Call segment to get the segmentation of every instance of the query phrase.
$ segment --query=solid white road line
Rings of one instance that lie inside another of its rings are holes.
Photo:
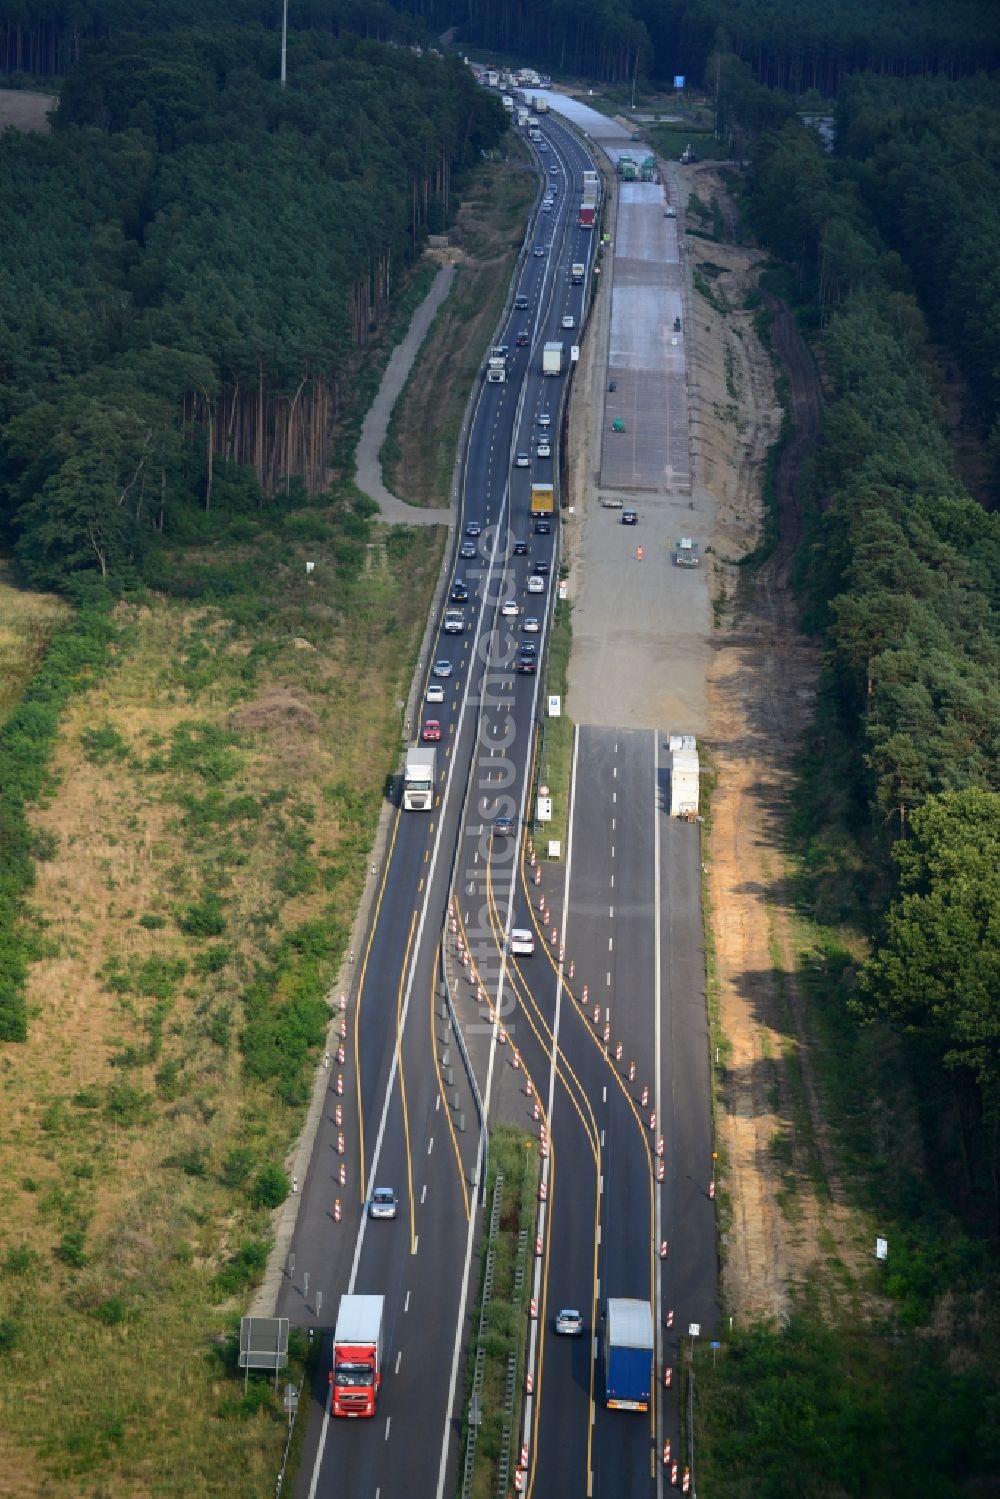
[[[654,1104],[658,1121],[663,1118],[661,1103],[661,1021],[660,904],[661,900],[660,861],[660,820],[657,800],[659,736],[653,731],[652,810],[654,830]],[[654,1260],[655,1269],[655,1345],[662,1349],[662,1325],[661,1318],[662,1278],[658,1260]],[[654,1254],[658,1254],[661,1239],[662,1191],[657,1183],[654,1187]],[[658,1418],[656,1434],[657,1442],[664,1429],[665,1411],[662,1381],[657,1380],[658,1395],[656,1405]],[[663,1466],[657,1463],[657,1497],[663,1499]]]

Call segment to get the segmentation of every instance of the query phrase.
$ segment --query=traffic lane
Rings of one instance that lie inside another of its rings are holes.
[[[657,1457],[650,1433],[648,1415],[642,1412],[608,1409],[601,1398],[599,1388],[595,1408],[594,1434],[593,1499],[647,1499],[656,1492],[656,1469]],[[602,1372],[601,1354],[598,1363],[598,1380],[599,1386]]]
[[[603,1025],[605,1010],[610,1009],[613,1039],[618,1039],[636,1000],[620,990],[620,983],[630,982],[635,990],[635,977],[629,978],[629,958],[619,932],[622,904],[629,899],[630,885],[621,883],[630,865],[623,827],[622,731],[581,727],[576,765],[576,784],[574,793],[573,860],[568,909],[562,917],[567,946],[576,964],[578,991],[587,984],[590,1005],[601,1005]],[[626,965],[621,982],[618,969],[624,961]]]
[[[638,1125],[619,1087],[609,1088],[606,1113],[604,1165],[604,1208],[600,1261],[600,1311],[603,1315],[609,1297],[627,1296],[642,1300],[652,1300],[651,1217],[651,1172]],[[650,1455],[655,1441],[655,1410],[645,1413],[607,1411],[602,1393],[606,1350],[602,1335],[598,1350],[595,1430],[594,1435],[594,1492],[600,1494],[646,1494],[650,1481]],[[656,1371],[654,1367],[651,1400],[655,1408],[657,1394]]]
[[[583,953],[579,970],[593,975],[590,991],[603,1006],[598,1034],[603,1034],[604,1006],[611,1009],[611,1048],[621,1039],[625,1052],[621,1064],[610,1063],[620,1077],[631,1059],[651,1075],[654,962],[652,922],[653,814],[648,800],[653,791],[652,736],[605,729],[581,729],[574,803],[581,810],[574,822],[574,870],[566,928],[571,951]],[[611,1295],[652,1299],[653,1182],[644,1126],[619,1084],[606,1067],[600,1114],[604,1136],[604,1193],[600,1271],[601,1307]],[[652,1420],[604,1410],[600,1401],[603,1347],[598,1360],[598,1416],[595,1431],[595,1492],[649,1493]],[[579,1022],[592,1033],[585,1037],[566,1028],[567,1049],[594,1049],[592,1014],[582,1014]],[[631,1092],[638,1100],[641,1078]],[[635,795],[644,781],[647,795]]]
[[[396,986],[428,830],[417,813],[401,820],[390,865],[386,869],[379,909],[385,914],[373,930],[360,1013],[355,995],[344,1012],[348,1026],[344,1064],[340,1064],[335,1051],[329,1056],[329,1082],[306,1179],[301,1185],[301,1200],[289,1252],[296,1266],[279,1293],[279,1313],[306,1327],[317,1325],[315,1293],[320,1290],[327,1308],[337,1287],[345,1283],[351,1260],[326,1249],[335,1220],[335,1204],[339,1198],[344,1239],[360,1225],[359,1208],[362,1194],[356,1088],[353,1073],[352,1027],[360,1023],[361,1093],[366,1133],[378,1124],[371,1100],[383,1098],[392,1057],[383,1044],[386,1025],[394,1032]],[[347,1186],[341,1186],[339,1175],[342,1161],[349,1172]],[[345,1154],[338,1150],[340,1134],[345,1134]],[[336,1093],[337,1077],[343,1079],[343,1094]],[[341,1109],[341,1123],[337,1123],[336,1108]],[[308,1293],[303,1277],[310,1276]],[[409,834],[411,817],[417,824]]]
[[[427,1350],[441,1347],[441,1329],[459,1326],[462,1274],[467,1224],[461,1193],[446,1186],[453,1176],[444,1178],[434,1212],[424,1215],[417,1255],[411,1255],[406,1237],[392,1234],[402,1223],[377,1225],[388,1232],[366,1240],[366,1251],[358,1278],[358,1289],[388,1295],[384,1376],[373,1421],[330,1421],[317,1494],[342,1494],[408,1493],[416,1485],[430,1493],[438,1471],[439,1452],[437,1438],[447,1422],[448,1377],[428,1378]],[[442,1371],[450,1370],[453,1340],[442,1351]]]
[[[612,1018],[613,1040],[623,1042],[626,1060],[633,1058],[637,1061],[637,1082],[648,1085],[653,1098],[657,958],[655,938],[655,836],[656,816],[655,735],[646,731],[625,731],[618,734],[619,753],[611,810],[617,859],[613,933],[616,950],[615,989]]]
[[[601,1240],[597,1266],[597,1330],[600,1335],[600,1318],[609,1296],[624,1295],[649,1300],[651,1293],[650,1169],[635,1116],[592,1037],[584,1034],[587,1018],[578,1010],[573,1020],[567,1017],[563,1030],[563,1048],[590,1092],[601,1132],[603,1188],[601,1207]],[[605,1412],[602,1404],[603,1344],[599,1336],[595,1370],[594,1493],[647,1493],[653,1424],[651,1414],[615,1424],[612,1432],[603,1416],[611,1418],[623,1413]]]
[[[701,908],[701,866],[699,829],[672,819],[663,811],[661,815],[663,967],[670,995],[669,1026],[663,1042],[672,1067],[672,1150],[669,1160],[669,1226],[670,1254],[663,1279],[676,1310],[675,1333],[680,1336],[691,1322],[701,1325],[704,1336],[717,1332],[720,1322],[715,1204],[709,1189],[713,1177],[709,1038],[705,990]]]
[[[556,1168],[550,1199],[549,1236],[549,1267],[543,1325],[533,1495],[587,1494],[592,1360],[594,1264],[594,1244],[597,1225],[598,1179],[593,1149],[580,1118],[564,1094],[557,1094],[552,1130]],[[555,1317],[562,1307],[580,1310],[585,1328],[580,1338],[555,1334]]]
[[[325,1180],[324,1169],[313,1171],[310,1167],[310,1179],[316,1196],[319,1200],[319,1212],[316,1216],[316,1222],[309,1228],[308,1216],[303,1216],[303,1229],[310,1229],[302,1235],[305,1240],[314,1246],[322,1242],[322,1236],[327,1230],[327,1222],[324,1215],[325,1211],[322,1207],[322,1201],[327,1195],[327,1180]],[[330,1256],[330,1266],[336,1265],[339,1270],[336,1277],[336,1283],[343,1283],[346,1273],[345,1268],[340,1262],[345,1261],[346,1256],[342,1252],[339,1256],[335,1254]],[[337,1126],[334,1120],[334,1109],[337,1105],[332,1105],[325,1112],[325,1124],[327,1124],[327,1136]],[[473,436],[472,447],[482,453],[486,450],[486,443],[482,440],[478,443]],[[501,415],[495,411],[492,424],[494,437]],[[399,952],[402,941],[402,922],[397,933],[397,952]],[[384,961],[384,965],[390,969],[395,967],[388,954]],[[387,885],[393,883],[393,878],[398,878],[399,874],[394,875],[392,871],[387,879]],[[375,968],[381,967],[382,959],[375,955]],[[511,415],[511,423],[513,423],[513,403],[510,403]],[[326,1141],[324,1153],[330,1149],[330,1142]],[[328,1162],[324,1158],[324,1167],[328,1175]],[[484,423],[477,423],[477,429],[483,429]],[[409,875],[413,871],[408,871],[405,883],[409,883]],[[376,1015],[373,1007],[369,1011],[370,1015]],[[487,492],[487,504],[489,504],[489,492]],[[388,1061],[385,1061],[385,1070],[388,1066]],[[356,1235],[351,1234],[352,1241]],[[313,1283],[313,1291],[315,1291],[315,1283]],[[380,1048],[383,1053],[385,1048]],[[396,869],[399,871],[399,864]]]

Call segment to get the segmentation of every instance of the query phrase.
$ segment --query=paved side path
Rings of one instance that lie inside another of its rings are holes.
[[[358,486],[379,505],[382,520],[390,523],[423,524],[449,524],[450,511],[410,505],[390,493],[383,482],[379,453],[386,437],[390,416],[411,369],[416,355],[439,308],[451,290],[455,273],[453,265],[440,268],[427,296],[415,313],[405,337],[392,354],[376,397],[365,418],[357,450],[355,480]]]

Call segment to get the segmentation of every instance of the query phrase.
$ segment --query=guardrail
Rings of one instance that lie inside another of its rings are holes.
[[[495,1181],[489,1231],[489,1242],[484,1269],[477,1345],[467,1430],[466,1449],[462,1476],[461,1499],[471,1499],[479,1425],[475,1414],[482,1396],[486,1357],[484,1343],[486,1315],[492,1294],[495,1262],[495,1241],[498,1231],[504,1184],[503,1174],[498,1172]]]
[[[446,953],[447,932],[442,937],[439,953],[444,999],[450,1031],[455,1038],[470,1085],[480,1123],[480,1139],[475,1178],[473,1185],[476,1190],[485,1189],[486,1164],[488,1145],[488,1128],[484,1102],[481,1094],[456,1010],[447,968]]]

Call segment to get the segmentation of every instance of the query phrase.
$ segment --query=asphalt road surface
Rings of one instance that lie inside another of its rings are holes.
[[[587,154],[566,130],[554,126],[541,159],[546,184],[558,188],[553,210],[535,214],[516,290],[530,301],[527,311],[512,309],[500,338],[509,348],[508,379],[482,385],[469,441],[458,544],[472,545],[473,557],[456,559],[455,572],[469,587],[463,634],[442,636],[434,658],[451,662],[444,702],[426,708],[442,724],[436,804],[431,814],[397,813],[370,932],[356,958],[356,979],[346,997],[344,1063],[332,1058],[330,1091],[309,1167],[278,1310],[325,1342],[311,1404],[297,1489],[301,1495],[441,1494],[453,1490],[457,1432],[456,1403],[473,1241],[479,1142],[474,1128],[459,1131],[442,1059],[445,1041],[437,1007],[438,953],[452,887],[485,903],[483,876],[490,850],[489,821],[509,807],[522,818],[540,677],[513,671],[527,607],[547,625],[557,569],[557,535],[534,536],[528,514],[530,481],[552,481],[556,460],[537,458],[538,436],[557,433],[566,376],[542,377],[543,342],[578,337],[561,329],[562,317],[582,318],[584,287],[570,285],[569,265],[590,259],[593,236],[575,225]],[[386,1296],[386,1345],[378,1409],[372,1421],[333,1421],[328,1414],[329,1340],[341,1294],[349,1290]],[[364,1216],[367,1197],[376,1184],[394,1187],[401,1207],[396,1221],[373,1221]],[[491,906],[510,925],[514,870],[512,859],[490,893]],[[484,972],[498,946],[488,919],[480,939]],[[528,578],[539,561],[551,567],[542,593],[528,593]],[[511,466],[519,450],[532,455],[527,470]],[[518,617],[499,613],[505,599],[518,602]],[[513,555],[514,538],[531,543],[526,555]],[[515,338],[527,327],[530,345],[518,349]],[[475,538],[463,534],[469,522],[483,527]]]
[[[441,943],[452,915],[511,1034],[504,1050],[496,1026],[482,1025],[474,1047],[480,1092],[490,1117],[524,1107],[524,1066],[535,1081],[548,1122],[542,1254],[534,1270],[539,1314],[530,1338],[536,1390],[526,1406],[530,1492],[539,1495],[647,1495],[663,1489],[662,1441],[678,1442],[677,1381],[665,1391],[663,1377],[691,1323],[705,1336],[717,1325],[714,1206],[710,1201],[711,1149],[697,829],[668,819],[664,739],[655,733],[584,728],[577,737],[570,842],[548,896],[576,970],[573,982],[540,924],[535,887],[526,881],[521,838],[492,832],[498,815],[526,827],[544,653],[558,569],[558,526],[538,535],[529,514],[530,483],[555,480],[566,378],[542,375],[542,345],[578,341],[586,288],[570,284],[569,265],[593,255],[593,235],[575,223],[584,170],[593,164],[578,139],[550,116],[540,159],[546,185],[558,188],[552,212],[537,210],[512,292],[529,306],[511,310],[499,338],[509,349],[507,381],[482,384],[472,424],[457,537],[454,575],[469,587],[462,634],[442,635],[432,657],[450,663],[443,699],[419,715],[441,721],[437,793],[431,814],[397,812],[369,932],[355,958],[355,979],[345,999],[344,1061],[332,1058],[328,1099],[306,1179],[278,1311],[324,1340],[296,1489],[300,1495],[451,1495],[455,1490],[470,1282],[474,1279],[481,1141],[473,1103],[440,1013]],[[341,1294],[352,1290],[386,1297],[386,1346],[377,1412],[372,1421],[332,1421],[328,1411],[329,1340]],[[656,1326],[655,1400],[647,1416],[608,1412],[601,1401],[601,1313],[608,1295],[650,1299]],[[372,1221],[364,1210],[375,1185],[394,1187],[401,1205],[396,1221]],[[511,926],[534,925],[540,939],[533,959],[512,959],[506,942]],[[564,1304],[580,1307],[587,1327],[582,1339],[556,1338],[553,1317]],[[539,673],[515,670],[523,640],[538,641]],[[550,459],[536,456],[544,434],[556,437]],[[529,579],[548,563],[541,592],[529,591]],[[509,1065],[512,1040],[524,1059],[516,1074]],[[541,620],[539,634],[524,632],[527,614]]]
[[[662,1443],[679,1452],[678,1379],[665,1389],[664,1370],[677,1370],[681,1339],[693,1324],[702,1338],[716,1333],[718,1316],[708,1074],[709,1061],[700,916],[700,858],[697,828],[670,819],[665,743],[655,733],[583,728],[578,735],[565,891],[550,893],[550,914],[567,957],[561,969],[539,923],[539,948],[518,970],[532,998],[521,1002],[509,1030],[528,1068],[551,1098],[549,1129],[553,1162],[548,1200],[550,1244],[539,1272],[540,1329],[529,1493],[648,1496],[663,1489]],[[656,1398],[648,1416],[607,1410],[601,1399],[603,1360],[601,1317],[608,1296],[628,1296],[651,1301],[656,1332]],[[554,1333],[555,1313],[565,1305],[582,1310],[586,1329],[583,1339],[562,1338]],[[558,1072],[554,1088],[544,1086],[553,1047]],[[571,953],[575,977],[561,986]]]

